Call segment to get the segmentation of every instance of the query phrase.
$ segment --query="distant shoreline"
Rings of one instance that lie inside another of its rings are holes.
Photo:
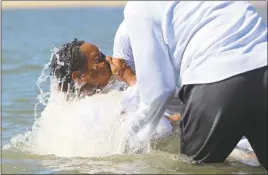
[[[42,8],[57,8],[76,7],[124,7],[127,2],[128,1],[2,1],[2,9],[23,9]],[[250,1],[255,7],[262,8],[267,8],[267,1]]]
[[[76,7],[124,7],[127,1],[2,1],[2,9],[19,9],[46,8],[57,8]]]

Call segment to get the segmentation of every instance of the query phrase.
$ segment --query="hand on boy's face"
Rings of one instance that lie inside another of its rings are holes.
[[[109,56],[107,56],[106,59],[109,63],[111,68],[111,70],[114,75],[118,75],[120,70],[123,69],[124,66],[126,66],[126,64],[124,60],[123,59],[113,58]]]

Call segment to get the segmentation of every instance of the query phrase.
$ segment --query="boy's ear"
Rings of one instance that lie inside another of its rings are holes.
[[[81,78],[81,74],[80,71],[74,71],[72,74],[72,80],[74,80],[78,78],[79,80]]]
[[[86,82],[88,77],[87,76],[86,74],[82,73],[79,71],[74,71],[72,74],[72,80],[76,81],[77,82]]]

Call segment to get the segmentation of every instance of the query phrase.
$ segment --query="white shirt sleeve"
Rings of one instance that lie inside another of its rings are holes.
[[[113,57],[116,58],[120,58],[125,60],[127,64],[135,74],[135,67],[134,60],[132,52],[131,46],[128,35],[126,30],[125,21],[123,20],[118,29],[115,35],[114,42],[113,53]]]
[[[132,136],[136,136],[140,141],[155,133],[155,129],[164,113],[166,105],[173,95],[176,89],[174,70],[168,53],[168,49],[163,40],[161,27],[152,17],[147,15],[149,13],[139,13],[142,11],[136,9],[136,7],[131,9],[128,5],[127,11],[125,8],[125,18],[126,28],[132,48],[136,69],[137,85],[137,89],[139,93],[140,99],[139,107],[136,113],[136,119],[132,124]]]

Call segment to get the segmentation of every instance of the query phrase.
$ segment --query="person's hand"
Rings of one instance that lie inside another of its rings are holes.
[[[113,74],[114,75],[121,80],[126,82],[129,86],[132,86],[136,84],[136,76],[128,66],[124,60],[123,59],[113,58],[109,56],[107,56],[106,59],[109,63],[111,68],[111,70]]]
[[[181,119],[181,114],[177,113],[174,114],[168,117],[168,121],[169,120],[173,122],[175,122]]]
[[[112,73],[120,78],[121,78],[125,70],[125,69],[129,68],[128,67],[124,60],[122,59],[114,58],[107,56],[106,59],[109,63],[111,68]]]

